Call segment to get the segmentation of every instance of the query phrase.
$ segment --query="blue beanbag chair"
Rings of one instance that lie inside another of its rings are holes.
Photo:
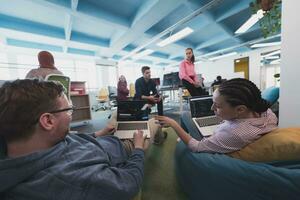
[[[256,199],[273,200],[281,200],[286,199],[293,200],[300,199],[300,161],[290,161],[267,163],[262,163],[248,162],[236,159],[223,154],[192,153],[182,141],[176,145],[175,158],[176,174],[179,182],[184,191],[187,195],[189,199],[202,200],[219,200],[223,199],[238,200],[252,200]]]
[[[263,90],[261,94],[263,99],[264,99],[271,103],[272,106],[278,99],[279,97],[279,87],[273,87],[275,86],[271,87],[270,87],[264,90],[264,92]]]

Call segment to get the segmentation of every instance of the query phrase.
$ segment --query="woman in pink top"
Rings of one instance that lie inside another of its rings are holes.
[[[213,102],[212,109],[218,117],[224,121],[217,128],[212,136],[198,140],[192,138],[175,120],[162,116],[155,117],[164,125],[168,125],[174,128],[177,134],[190,149],[195,152],[227,153],[233,152],[241,149],[266,134],[277,128],[277,118],[273,112],[269,108],[269,103],[261,97],[261,93],[255,84],[248,80],[239,78],[224,81],[213,94]]]
[[[197,75],[195,71],[194,63],[195,59],[192,48],[188,48],[185,50],[186,58],[186,59],[181,62],[180,67],[179,73],[179,77],[182,81],[183,86],[188,90],[191,96],[200,96],[203,94],[203,90],[201,86],[202,85],[198,79]]]

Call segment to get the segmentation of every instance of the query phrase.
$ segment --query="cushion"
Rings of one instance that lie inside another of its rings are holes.
[[[240,159],[248,161],[261,162],[284,161],[291,160],[300,160],[300,128],[278,128],[267,134],[263,136],[254,142],[248,145],[242,149],[238,151],[228,154],[229,156]]]
[[[272,106],[278,99],[279,97],[279,88],[277,87],[272,86],[274,87],[270,87],[264,90],[264,92],[263,90],[261,94],[263,99],[264,99],[271,103]]]

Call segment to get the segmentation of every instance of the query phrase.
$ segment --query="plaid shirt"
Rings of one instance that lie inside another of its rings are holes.
[[[262,113],[260,118],[239,119],[233,120],[224,120],[224,122],[218,126],[213,135],[209,137],[203,139],[199,141],[195,139],[190,139],[188,146],[193,152],[200,152],[223,153],[228,153],[236,151],[241,149],[245,146],[253,142],[265,134],[277,128],[277,118],[273,112],[269,108],[266,112]]]

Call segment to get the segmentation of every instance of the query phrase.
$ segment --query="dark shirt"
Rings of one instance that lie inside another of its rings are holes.
[[[156,86],[155,82],[151,79],[147,82],[145,81],[144,77],[140,77],[142,78],[137,79],[135,83],[135,94],[134,98],[137,99],[141,99],[142,96],[146,96],[155,95],[157,94]],[[149,93],[153,92],[152,93],[152,94]]]

